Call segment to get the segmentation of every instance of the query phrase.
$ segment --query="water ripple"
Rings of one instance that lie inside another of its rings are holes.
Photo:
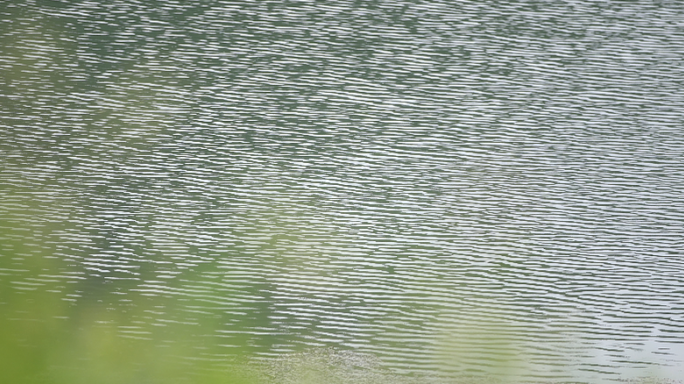
[[[6,81],[1,89],[0,196],[2,255],[0,274],[17,291],[51,290],[78,307],[114,291],[113,308],[129,308],[134,297],[178,301],[179,315],[165,310],[137,316],[161,324],[196,322],[200,313],[216,314],[221,320],[215,331],[227,349],[245,341],[263,357],[275,357],[307,347],[337,347],[375,355],[393,372],[491,373],[498,359],[524,356],[528,379],[568,378],[570,370],[592,380],[615,380],[631,370],[644,373],[652,363],[676,367],[684,312],[681,228],[684,217],[682,107],[682,7],[675,3],[509,2],[339,2],[331,4],[222,3],[184,4],[172,1],[156,7],[133,1],[118,0],[108,4],[32,4],[22,12],[11,6],[2,11],[4,42],[0,62]],[[28,273],[36,256],[62,261],[35,276]],[[126,324],[120,334],[138,339],[150,336],[144,328]],[[682,371],[662,369],[674,379]]]

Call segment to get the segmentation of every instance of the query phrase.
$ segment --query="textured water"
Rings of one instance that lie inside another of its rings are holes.
[[[0,85],[0,280],[14,291],[50,291],[75,308],[99,301],[116,313],[147,299],[156,309],[137,313],[139,320],[172,323],[189,313],[212,312],[221,320],[213,331],[223,348],[247,345],[265,360],[301,350],[331,347],[377,357],[382,368],[399,375],[489,373],[503,362],[518,367],[527,380],[572,380],[610,381],[657,372],[670,379],[684,378],[684,187],[684,5],[674,1],[595,2],[591,1],[451,1],[148,2],[6,2],[1,8]],[[132,324],[119,329],[122,336],[145,338],[146,331]],[[54,263],[37,274],[26,273],[38,258]]]

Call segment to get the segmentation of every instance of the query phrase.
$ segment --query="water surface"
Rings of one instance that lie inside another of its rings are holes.
[[[239,350],[266,361],[295,352],[330,348],[376,357],[382,369],[397,375],[480,375],[516,372],[525,380],[608,382],[653,374],[672,379],[684,378],[684,266],[682,262],[684,211],[684,130],[684,7],[677,2],[499,1],[239,2],[217,1],[152,3],[123,0],[107,2],[37,2],[2,6],[0,142],[0,300],[7,321],[59,319],[59,327],[84,330],[91,324],[108,324],[119,337],[176,342],[173,326],[196,324],[192,338],[206,341],[206,359]],[[36,303],[37,313],[15,303]]]

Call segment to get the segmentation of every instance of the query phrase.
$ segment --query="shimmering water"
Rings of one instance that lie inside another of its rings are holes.
[[[684,161],[684,4],[673,1],[377,1],[193,2],[6,1],[0,8],[0,219],[0,315],[17,322],[34,320],[9,299],[43,292],[64,306],[43,316],[85,325],[93,307],[124,321],[111,321],[119,337],[144,339],[153,333],[146,325],[194,324],[205,314],[215,321],[201,332],[220,353],[246,348],[259,360],[277,359],[290,353],[328,347],[374,357],[381,368],[399,376],[518,373],[525,380],[606,382],[653,374],[672,379],[684,378]]]

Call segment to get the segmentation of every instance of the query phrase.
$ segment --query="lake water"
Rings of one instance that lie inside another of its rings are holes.
[[[11,321],[53,321],[83,331],[89,322],[107,324],[122,338],[143,339],[171,324],[198,324],[211,317],[212,324],[197,328],[192,338],[205,338],[216,356],[238,349],[261,361],[277,360],[292,353],[331,350],[377,360],[377,369],[399,377],[457,377],[516,373],[523,381],[608,382],[651,375],[673,380],[684,377],[684,3],[673,1],[596,2],[592,1],[251,1],[142,2],[131,0],[61,2],[28,1],[0,6],[0,106],[0,315]],[[173,333],[157,339],[173,344]],[[30,312],[16,302],[37,305]]]

